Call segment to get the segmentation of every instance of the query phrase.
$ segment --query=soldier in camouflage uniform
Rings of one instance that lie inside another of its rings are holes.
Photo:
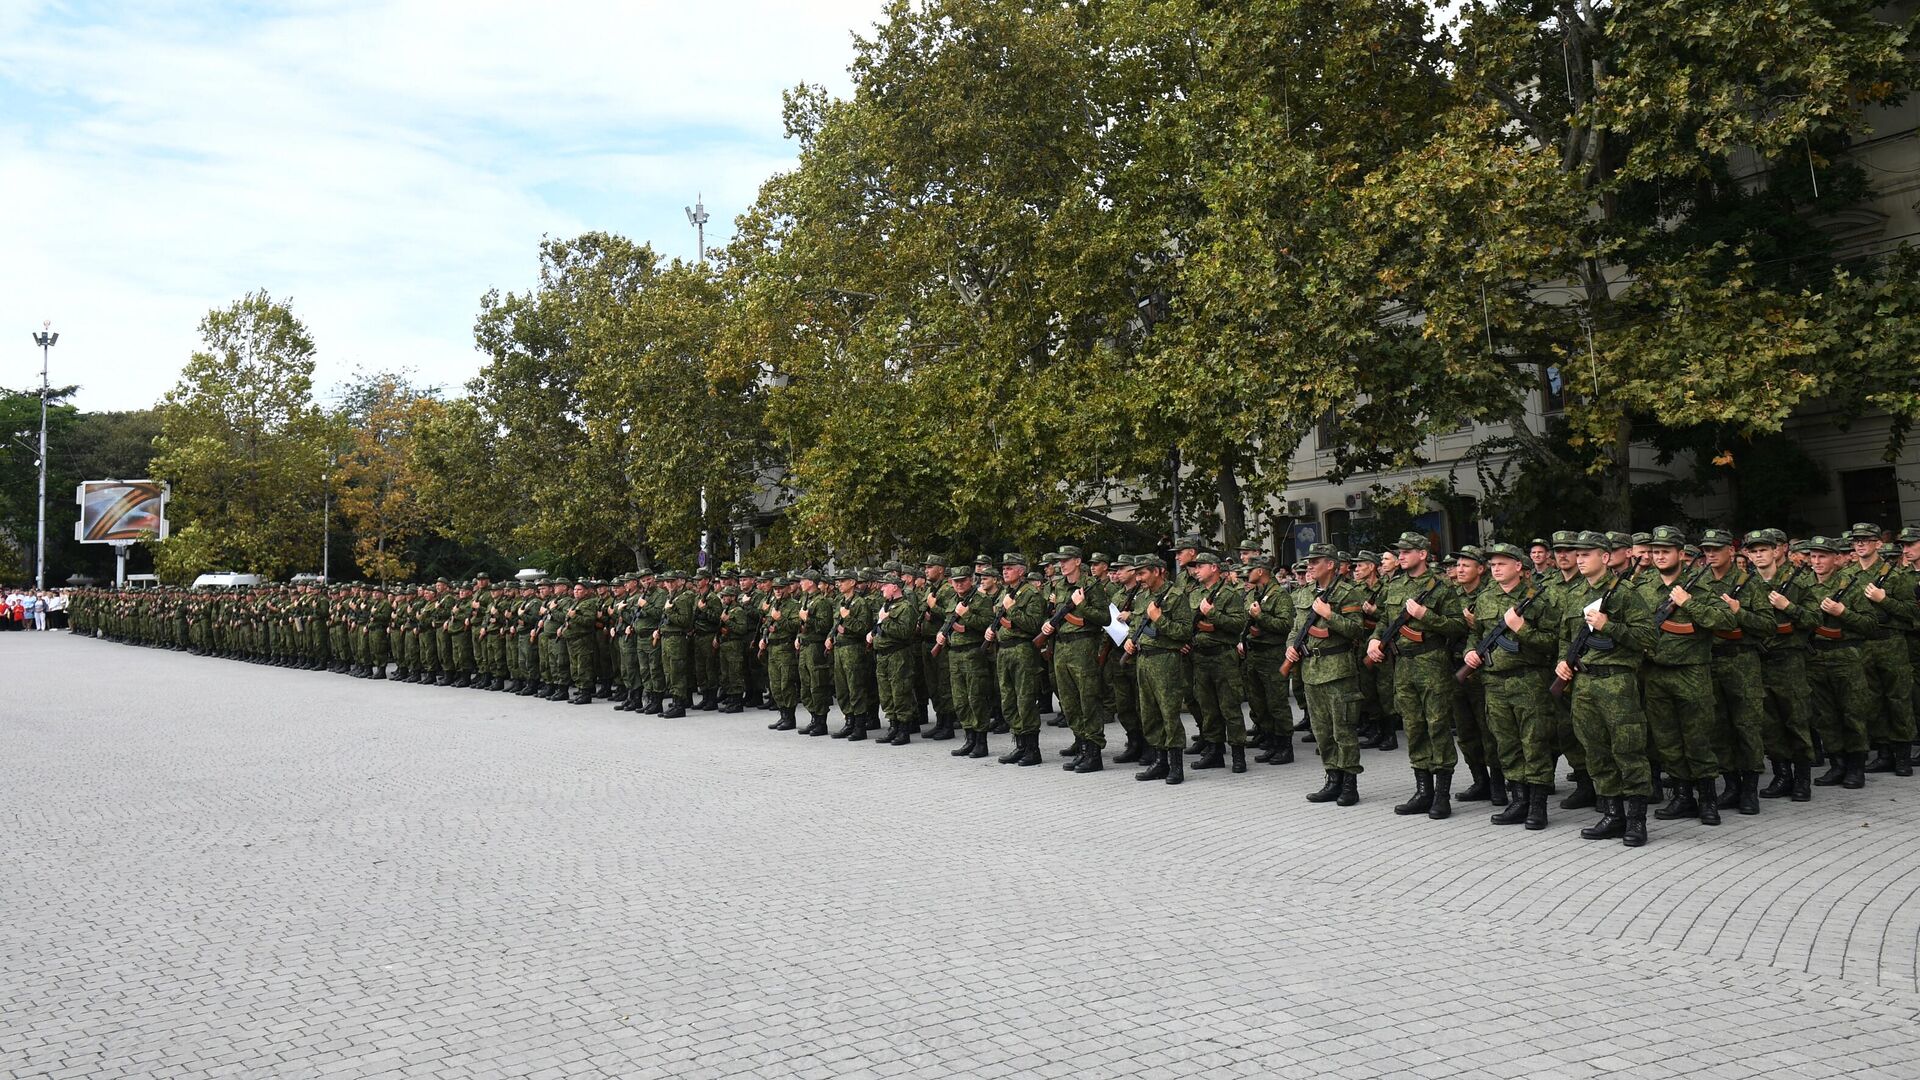
[[[1629,847],[1647,844],[1646,809],[1653,785],[1646,755],[1647,729],[1635,676],[1657,633],[1651,613],[1639,593],[1608,569],[1608,540],[1598,532],[1576,533],[1566,544],[1575,555],[1578,577],[1552,599],[1561,616],[1560,645],[1563,656],[1556,666],[1556,678],[1568,685],[1573,728],[1584,750],[1601,811],[1599,820],[1580,831],[1583,840],[1621,839]],[[1570,663],[1566,654],[1577,654]]]
[[[1042,658],[1034,643],[1048,614],[1041,588],[1027,578],[1027,563],[1023,553],[1004,554],[1000,565],[1004,588],[994,606],[995,622],[986,633],[996,652],[995,660],[1000,699],[1015,740],[1015,748],[997,759],[1000,763],[1030,766],[1042,763],[1039,745],[1039,705]]]
[[[1715,706],[1714,746],[1725,788],[1718,803],[1720,810],[1736,809],[1745,816],[1759,813],[1759,778],[1765,755],[1763,736],[1765,701],[1760,646],[1773,632],[1775,623],[1761,583],[1735,562],[1734,538],[1728,530],[1710,529],[1703,531],[1699,545],[1708,568],[1700,588],[1717,594],[1730,612],[1735,625],[1712,631],[1711,674]]]
[[[840,701],[845,723],[832,737],[856,741],[865,740],[869,717],[877,708],[869,678],[872,667],[872,656],[866,644],[866,635],[872,627],[873,615],[869,598],[859,593],[859,576],[854,570],[841,570],[835,576],[837,594],[832,611],[832,631],[825,644],[832,662],[835,696]]]
[[[1103,629],[1108,620],[1108,596],[1105,583],[1084,569],[1081,548],[1070,545],[1061,547],[1057,553],[1059,574],[1047,584],[1044,605],[1049,614],[1038,635],[1053,642],[1053,674],[1062,712],[1075,738],[1062,767],[1068,772],[1087,773],[1103,770],[1106,741],[1101,706],[1100,643],[1106,639]]]
[[[993,709],[993,661],[985,645],[986,630],[993,624],[992,605],[980,595],[972,569],[964,567],[951,578],[951,596],[942,605],[943,627],[934,640],[947,669],[956,717],[966,735],[962,745],[949,752],[953,757],[982,758],[989,755],[989,731]]]
[[[1163,780],[1172,786],[1183,782],[1185,733],[1180,714],[1186,695],[1187,669],[1181,654],[1192,640],[1194,613],[1190,592],[1168,577],[1166,563],[1154,554],[1135,559],[1138,589],[1127,620],[1129,628],[1125,651],[1134,664],[1142,729],[1149,750],[1143,760],[1149,767],[1135,774],[1135,781]]]
[[[1428,538],[1418,532],[1406,532],[1396,542],[1400,572],[1382,588],[1376,626],[1367,645],[1367,660],[1376,665],[1385,660],[1390,649],[1396,656],[1392,696],[1406,726],[1409,756],[1416,784],[1412,798],[1394,807],[1397,815],[1425,814],[1436,821],[1451,816],[1451,781],[1457,759],[1453,725],[1453,686],[1450,639],[1465,632],[1458,589],[1428,565]]]
[[[1316,745],[1327,773],[1326,785],[1306,798],[1311,802],[1352,806],[1358,802],[1357,778],[1361,771],[1356,725],[1361,700],[1359,646],[1368,636],[1365,619],[1368,591],[1338,575],[1338,551],[1329,544],[1312,544],[1308,550],[1308,572],[1312,590],[1287,649],[1286,664],[1302,670]]]
[[[1815,757],[1810,728],[1810,697],[1808,685],[1808,630],[1820,620],[1806,585],[1811,572],[1790,565],[1787,538],[1780,530],[1764,529],[1748,533],[1743,546],[1753,568],[1743,610],[1762,615],[1770,625],[1757,635],[1763,694],[1763,746],[1774,767],[1769,786],[1758,793],[1761,799],[1789,797],[1794,801],[1808,801],[1811,796],[1811,770]]]
[[[1190,766],[1195,769],[1222,768],[1226,763],[1223,754],[1230,748],[1233,773],[1246,771],[1245,747],[1246,733],[1242,710],[1244,696],[1236,648],[1247,620],[1244,593],[1224,578],[1219,558],[1211,552],[1200,552],[1187,564],[1195,587],[1188,595],[1194,609],[1194,632],[1191,645],[1192,699],[1198,703],[1196,720],[1204,753]]]
[[[1521,549],[1509,544],[1492,544],[1483,550],[1492,580],[1464,598],[1463,618],[1477,635],[1462,658],[1471,682],[1480,682],[1484,694],[1487,728],[1507,791],[1503,809],[1490,818],[1495,825],[1523,824],[1532,831],[1547,826],[1547,799],[1557,758],[1555,709],[1548,691],[1562,617],[1553,605],[1546,585],[1529,575]]]
[[[901,578],[890,573],[879,580],[880,601],[875,607],[873,626],[866,634],[863,644],[872,651],[877,672],[880,706],[886,713],[888,727],[885,735],[875,740],[882,745],[897,746],[910,744],[912,731],[909,723],[919,712],[913,671],[917,662],[918,608]]]
[[[1681,557],[1687,541],[1683,532],[1672,525],[1652,529],[1648,549],[1654,572],[1634,585],[1655,618],[1655,631],[1641,676],[1644,709],[1655,752],[1672,779],[1671,801],[1654,815],[1661,820],[1695,817],[1708,826],[1721,824],[1715,786],[1720,764],[1716,751],[1713,686],[1710,668],[1713,631],[1735,629],[1735,618],[1722,599],[1701,585],[1702,571],[1688,572]]]
[[[1906,640],[1920,615],[1915,596],[1916,578],[1913,572],[1897,564],[1898,554],[1882,548],[1878,525],[1857,522],[1848,533],[1858,572],[1877,627],[1861,646],[1863,665],[1874,694],[1874,707],[1868,717],[1868,742],[1878,753],[1865,772],[1912,776],[1910,758],[1915,729],[1912,696],[1914,672]]]
[[[1285,648],[1292,626],[1294,611],[1288,591],[1275,580],[1269,557],[1258,553],[1248,560],[1247,623],[1242,637],[1245,683],[1257,736],[1255,743],[1266,751],[1255,760],[1273,765],[1293,762],[1292,720],[1287,676],[1283,674]]]

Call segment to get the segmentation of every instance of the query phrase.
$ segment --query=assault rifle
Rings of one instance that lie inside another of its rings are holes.
[[[1398,656],[1400,638],[1411,618],[1403,603],[1400,610],[1389,624],[1384,637],[1384,649],[1387,655]],[[1432,581],[1419,595],[1414,598],[1415,602],[1425,606],[1435,590],[1443,583],[1444,579],[1436,572]],[[1373,666],[1371,659],[1363,661],[1369,666]]]
[[[1309,604],[1301,624],[1289,644],[1298,656],[1304,656],[1311,629],[1319,623],[1320,616]],[[1338,579],[1315,593],[1314,602],[1318,602],[1328,599]],[[1290,676],[1297,663],[1296,659],[1289,659],[1283,662],[1281,672],[1282,676]]]
[[[1036,635],[1033,639],[1033,643],[1036,648],[1045,651],[1051,644],[1053,635],[1046,632],[1049,628],[1057,632],[1062,621],[1074,606],[1069,599],[1069,602],[1061,604],[1043,624],[1042,633]]]
[[[1579,671],[1581,661],[1588,649],[1591,640],[1595,635],[1591,625],[1584,623],[1569,644],[1563,660],[1574,673]],[[1627,579],[1623,576],[1617,579],[1600,598],[1597,610],[1604,611],[1606,603],[1617,589]],[[1565,694],[1570,681],[1556,677],[1548,690],[1557,699]]]
[[[1470,654],[1479,655],[1481,666],[1486,664],[1494,648],[1500,647],[1512,632],[1503,615],[1483,638],[1478,645],[1469,650]],[[1465,685],[1480,668],[1464,664],[1455,673],[1455,682]],[[1544,593],[1543,589],[1537,589],[1513,610],[1523,616],[1528,608]]]
[[[1655,612],[1653,620],[1656,627],[1668,621],[1676,605],[1670,595]],[[1704,562],[1690,580],[1681,586],[1686,592],[1693,593],[1709,568]]]

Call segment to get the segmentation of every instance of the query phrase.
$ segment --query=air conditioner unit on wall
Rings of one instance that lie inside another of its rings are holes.
[[[1309,499],[1286,500],[1283,506],[1283,516],[1294,519],[1311,518],[1315,513],[1316,508],[1314,502]]]
[[[1363,512],[1370,511],[1373,505],[1371,495],[1362,491],[1345,495],[1345,508],[1351,512]]]

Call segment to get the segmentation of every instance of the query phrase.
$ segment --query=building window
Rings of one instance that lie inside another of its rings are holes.
[[[1352,539],[1351,513],[1344,509],[1328,510],[1324,515],[1326,542],[1334,545],[1336,549],[1348,549]]]
[[[1541,381],[1542,413],[1549,414],[1563,412],[1565,408],[1565,388],[1560,367],[1556,365],[1541,365]]]
[[[1449,539],[1449,550],[1456,551],[1467,545],[1479,545],[1481,541],[1480,521],[1477,497],[1462,496],[1450,501],[1448,507]]]
[[[1317,449],[1322,451],[1331,450],[1341,445],[1342,438],[1339,417],[1333,409],[1328,409],[1320,418],[1317,425]]]
[[[1860,470],[1843,471],[1839,474],[1844,512],[1843,528],[1856,522],[1870,522],[1878,525],[1884,530],[1896,532],[1902,527],[1899,492],[1895,469],[1890,465]]]

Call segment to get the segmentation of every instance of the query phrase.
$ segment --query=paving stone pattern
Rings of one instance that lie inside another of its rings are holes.
[[[949,742],[890,748],[766,731],[767,714],[656,719],[488,693],[363,681],[24,632],[0,642],[0,1075],[11,1077],[1269,1077],[1920,1077],[1919,782],[1887,780],[1713,828],[1655,822],[1647,849],[1578,840],[1589,812],[1557,812],[1545,833],[1489,826],[1481,803],[1442,823],[1391,814],[1409,784],[1403,753],[1367,753],[1357,808],[1304,804],[1323,776],[1314,763],[1192,774],[1183,788],[1133,782],[1128,768],[1075,777],[1057,767],[1065,731],[1045,728],[1046,766],[1026,769],[948,757]]]

